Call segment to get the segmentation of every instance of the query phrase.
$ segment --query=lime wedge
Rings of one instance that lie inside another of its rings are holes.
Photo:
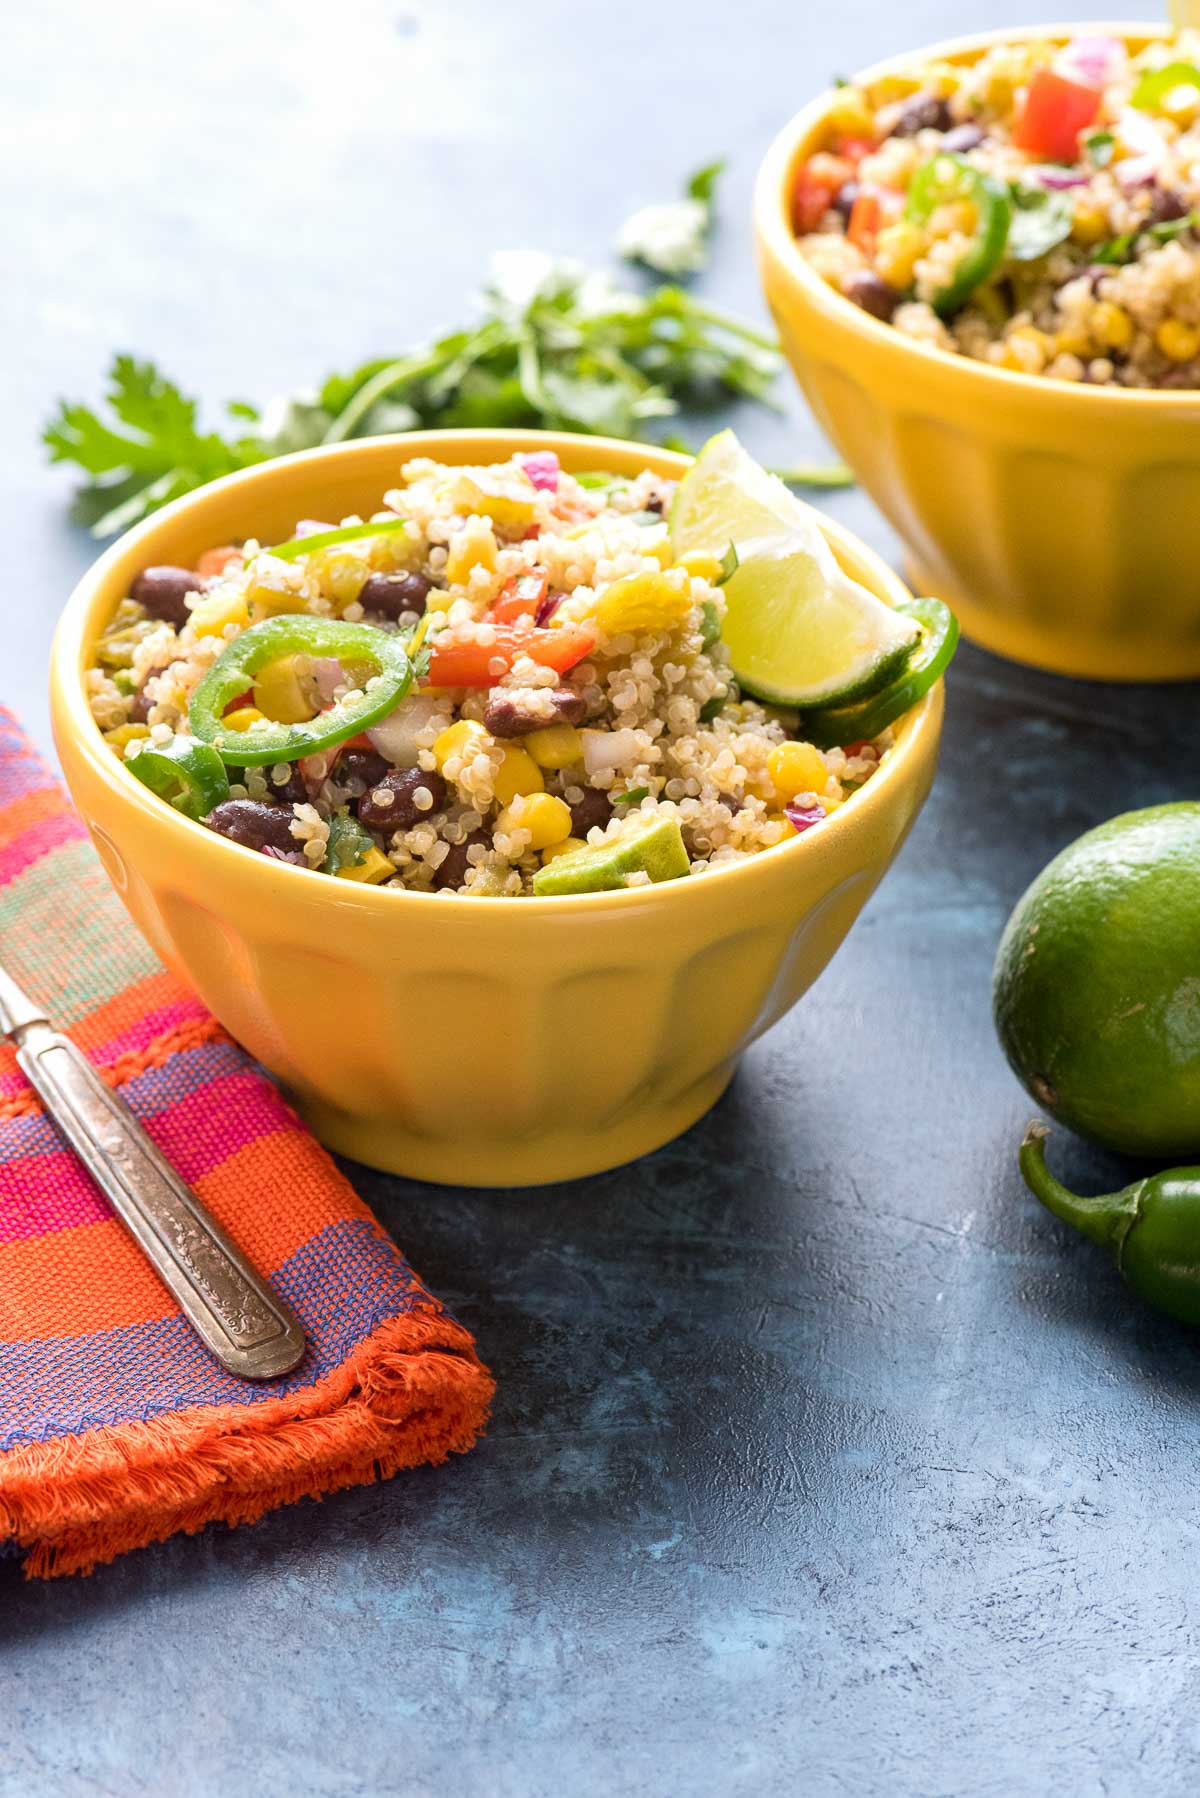
[[[594,846],[590,845],[557,857],[534,874],[534,895],[556,895],[619,889],[625,885],[625,875],[639,871],[647,873],[652,884],[688,875],[690,864],[677,819],[651,814],[630,819],[618,835]]]
[[[712,437],[680,482],[670,514],[670,542],[676,558],[692,550],[720,556],[733,542],[740,564],[724,587],[726,614],[722,632],[740,686],[771,703],[803,708],[843,703],[875,693],[897,675],[918,640],[920,629],[842,571],[809,509],[744,450],[731,430]]]

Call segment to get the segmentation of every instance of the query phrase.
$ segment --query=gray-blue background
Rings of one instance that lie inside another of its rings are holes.
[[[967,649],[954,669],[940,785],[899,864],[812,997],[749,1056],[728,1098],[685,1139],[629,1170],[540,1194],[466,1193],[355,1175],[419,1266],[473,1328],[501,1383],[493,1429],[478,1452],[454,1465],[127,1558],[86,1582],[28,1586],[0,1565],[0,1792],[7,1798],[246,1791],[588,1798],[609,1792],[863,1795],[1172,1794],[1196,1789],[1197,1365],[1194,1341],[1131,1303],[1097,1257],[1024,1199],[1012,1163],[1027,1105],[1001,1063],[987,1016],[990,956],[1009,905],[1042,862],[1077,831],[1122,808],[1194,792],[1194,692],[1100,689],[1034,676]],[[9,20],[0,68],[2,693],[45,738],[44,667],[52,623],[90,548],[64,521],[65,485],[42,467],[35,436],[54,396],[95,394],[114,347],[155,356],[208,399],[267,396],[458,321],[492,248],[531,245],[600,260],[621,217],[718,153],[731,156],[709,296],[759,316],[747,218],[754,168],[774,129],[832,73],[939,36],[1024,18],[1002,2],[813,5],[369,0],[108,4],[45,0]],[[824,452],[786,384],[787,416],[740,415],[749,444],[771,459]],[[830,507],[889,555],[896,545],[863,497],[847,494]],[[1112,1182],[1123,1170],[1076,1150],[1062,1156],[1074,1176]]]

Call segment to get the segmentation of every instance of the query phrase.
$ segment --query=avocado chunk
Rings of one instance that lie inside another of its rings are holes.
[[[597,845],[590,845],[557,857],[535,873],[533,887],[536,896],[561,895],[623,888],[627,874],[643,870],[654,884],[688,875],[690,863],[677,820],[673,817],[639,816],[625,822],[619,834]]]

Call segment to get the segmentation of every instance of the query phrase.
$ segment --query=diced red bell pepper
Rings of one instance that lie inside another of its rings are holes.
[[[512,623],[522,618],[534,619],[548,590],[548,582],[542,574],[526,574],[511,578],[505,585],[499,597],[490,608],[489,616],[495,623]]]
[[[1102,96],[1100,90],[1069,78],[1048,67],[1038,68],[1031,80],[1024,101],[1013,128],[1013,140],[1017,147],[1033,155],[1064,163],[1077,160],[1079,133],[1093,123],[1099,110]]]
[[[792,192],[792,225],[797,235],[804,235],[816,230],[832,204],[835,190],[831,182],[814,178],[806,163],[798,171]]]
[[[529,624],[505,625],[495,625],[495,641],[487,644],[472,640],[439,640],[431,646],[427,685],[446,687],[491,687],[522,653],[562,675],[584,659],[596,643],[596,632],[590,624],[564,625],[556,629],[539,629]],[[493,666],[496,662],[504,663],[500,673]]]
[[[214,578],[221,575],[229,563],[243,558],[243,551],[239,546],[226,545],[205,550],[197,559],[196,570],[199,575],[205,578]]]
[[[867,186],[863,186],[855,197],[847,230],[848,239],[867,255],[872,254],[878,232],[899,218],[904,203],[902,197],[893,191]]]
[[[842,141],[837,150],[837,154],[850,162],[856,167],[867,155],[873,154],[877,146],[872,140],[858,137],[848,137]]]
[[[254,689],[252,685],[241,694],[232,699],[224,709],[223,716],[246,706],[252,705],[254,700]]]

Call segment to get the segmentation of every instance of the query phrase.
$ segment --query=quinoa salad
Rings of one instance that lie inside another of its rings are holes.
[[[820,825],[876,772],[892,733],[821,748],[797,734],[797,715],[740,693],[722,640],[725,566],[712,554],[673,555],[666,518],[676,484],[647,471],[629,479],[600,472],[573,477],[544,449],[487,467],[450,467],[425,458],[409,461],[371,519],[300,520],[287,543],[214,546],[192,568],[151,567],[140,572],[99,641],[87,679],[92,713],[112,751],[163,800],[248,851],[344,879],[419,892],[489,897],[615,889],[719,870]]]
[[[804,257],[824,280],[867,312],[919,341],[1009,370],[1067,381],[1158,390],[1200,387],[1200,32],[1184,32],[1134,52],[1116,38],[1092,35],[996,46],[970,64],[917,59],[866,83],[841,85],[830,105],[825,143],[798,170],[792,194],[792,222]]]

